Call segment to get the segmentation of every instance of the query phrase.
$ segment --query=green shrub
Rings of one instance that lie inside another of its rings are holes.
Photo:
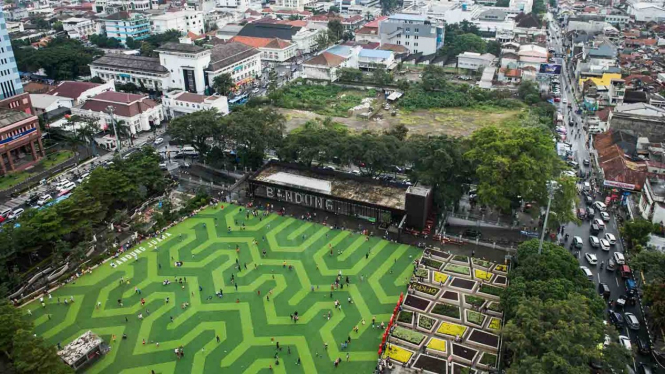
[[[460,318],[460,311],[459,307],[447,304],[437,303],[434,307],[431,312],[434,314],[442,315],[447,316],[458,319]]]
[[[403,310],[403,311],[400,312],[398,316],[398,322],[409,323],[413,322],[412,321],[413,316],[413,312]]]

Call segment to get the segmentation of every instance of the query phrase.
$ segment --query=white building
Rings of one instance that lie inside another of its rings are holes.
[[[108,38],[117,38],[124,44],[126,43],[126,39],[130,37],[135,41],[139,41],[150,36],[150,19],[146,15],[139,13],[133,13],[122,11],[104,17],[100,17],[100,21],[103,22],[103,28]]]
[[[497,58],[493,55],[488,53],[482,54],[471,52],[465,52],[458,55],[458,63],[457,67],[460,68],[477,71],[482,68],[492,65]]]
[[[144,11],[148,10],[152,8],[152,4],[151,0],[95,0],[93,8],[96,13],[111,13],[121,11]]]
[[[91,19],[71,17],[62,21],[63,30],[67,32],[70,38],[75,39],[84,39],[93,34],[97,34],[97,28],[95,23]]]
[[[169,87],[170,78],[170,74],[168,70],[160,64],[159,58],[155,57],[149,57],[112,54],[108,54],[95,60],[89,65],[92,77],[98,77],[105,81],[115,80],[121,83],[132,83],[138,86],[157,91],[162,91],[164,87]]]
[[[316,4],[316,0],[276,0],[273,8],[277,10],[285,9],[302,11],[305,10],[305,7],[309,7]]]
[[[412,54],[421,53],[425,55],[433,54],[444,45],[444,28],[443,23],[435,20],[431,20],[426,16],[407,14],[396,14],[391,16],[379,23],[379,32],[381,40],[381,44],[393,44],[402,45],[409,49]]]
[[[208,84],[212,86],[213,79],[219,75],[227,73],[231,75],[236,85],[239,86],[249,84],[257,77],[261,76],[262,63],[261,58],[261,52],[256,49],[240,43],[230,42],[225,44],[216,46],[212,49],[211,62],[205,70]]]
[[[72,107],[72,115],[80,115],[99,119],[100,129],[112,128],[111,116],[108,111],[109,106],[113,108],[113,112],[116,122],[123,121],[129,128],[132,134],[152,130],[154,126],[159,125],[164,118],[163,113],[162,105],[148,98],[148,96],[108,91],[100,94],[88,99],[83,105]]]
[[[185,34],[189,32],[196,34],[203,34],[205,31],[205,27],[203,17],[203,13],[200,11],[179,11],[177,12],[170,12],[152,17],[152,31],[155,33],[163,33],[169,30],[178,30]]]
[[[249,0],[217,0],[217,6],[220,8],[226,8],[243,12],[249,7]]]
[[[173,43],[169,42],[154,50],[160,54],[160,64],[170,72],[170,81],[168,85],[169,89],[175,88],[193,93],[203,94],[207,85],[204,70],[210,63],[211,50],[191,44]]]
[[[339,78],[338,70],[342,68],[348,67],[347,63],[347,59],[336,54],[325,51],[302,63],[304,76],[308,78],[328,81],[333,82]]]
[[[216,109],[220,113],[224,115],[228,114],[229,110],[227,97],[218,95],[209,96],[196,94],[177,90],[165,93],[162,101],[166,114],[168,118],[176,118],[180,116],[202,110]]]
[[[661,225],[665,223],[665,181],[657,178],[647,178],[640,194],[639,205],[640,214],[645,219],[654,223],[661,224]]]
[[[259,38],[276,38],[297,44],[297,50],[301,53],[307,54],[316,50],[318,34],[326,31],[304,27],[294,26],[287,24],[259,23],[249,23],[240,30],[237,35]]]
[[[378,67],[382,67],[388,70],[392,70],[396,65],[395,57],[393,51],[365,49],[361,49],[358,54],[358,67],[362,69],[369,69],[367,70],[375,69]]]
[[[648,22],[652,21],[657,22],[661,22],[665,21],[665,7],[664,9],[661,2],[660,4],[645,2],[638,3],[633,3],[629,5],[627,9],[627,13],[635,18],[635,21],[640,22]]]
[[[30,99],[36,115],[42,115],[51,112],[60,108],[72,108],[72,100],[69,98],[55,96],[47,94],[30,94]]]
[[[518,9],[522,12],[526,14],[531,13],[532,11],[533,4],[533,0],[510,0],[509,8]]]

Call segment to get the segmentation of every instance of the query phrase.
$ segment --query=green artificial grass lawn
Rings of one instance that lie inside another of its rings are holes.
[[[412,272],[412,258],[420,252],[415,248],[354,234],[274,214],[247,218],[243,207],[224,204],[224,209],[210,208],[168,230],[164,239],[145,241],[114,262],[115,268],[108,262],[73,283],[56,290],[44,309],[37,302],[27,305],[32,311],[36,334],[50,343],[64,346],[87,330],[97,333],[111,346],[111,351],[85,371],[92,373],[191,373],[267,373],[270,364],[277,373],[326,373],[335,371],[333,361],[338,357],[343,360],[337,371],[352,373],[371,372],[375,366],[382,332],[371,327],[372,317],[387,323],[391,313]],[[335,290],[330,298],[331,287],[340,269],[343,277],[349,276],[350,286]],[[74,295],[75,303],[67,306],[56,302]],[[185,356],[178,361],[173,350],[182,345]],[[340,345],[349,335],[351,339],[348,349],[342,352]],[[276,341],[280,343],[279,365],[275,364]],[[186,276],[185,290],[173,280]],[[296,324],[289,315],[297,311],[301,317]],[[334,309],[334,299],[341,302],[342,310]],[[238,291],[231,282],[231,275],[235,275]],[[235,269],[236,257],[242,267],[241,271]],[[175,267],[174,261],[183,261],[183,267]],[[222,288],[223,299],[214,295]],[[172,281],[170,285],[161,285],[166,278]],[[334,255],[330,256],[329,244],[333,245]],[[120,285],[121,277],[131,282]],[[147,301],[144,307],[139,303],[142,297]],[[185,310],[181,307],[184,302],[191,303]],[[332,318],[328,321],[327,312],[332,310]],[[140,295],[135,293],[135,286],[142,290]],[[346,352],[350,352],[350,361],[346,362]],[[117,299],[122,299],[124,306],[119,306]],[[352,332],[356,324],[361,331]],[[272,289],[269,302],[265,298]],[[364,258],[371,247],[369,259]],[[246,230],[239,229],[244,221]],[[299,356],[302,364],[295,365]],[[137,318],[143,312],[143,321]],[[268,256],[262,257],[264,248]]]

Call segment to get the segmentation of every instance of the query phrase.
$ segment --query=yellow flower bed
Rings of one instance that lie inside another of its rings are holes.
[[[435,338],[431,338],[429,342],[427,344],[427,348],[430,349],[442,352],[447,352],[447,345],[445,340]]]
[[[449,277],[448,275],[440,272],[434,272],[434,283],[445,283]]]
[[[505,265],[497,265],[495,269],[495,270],[503,272],[506,272],[507,270],[507,266]]]
[[[437,332],[441,334],[453,336],[457,336],[458,335],[463,336],[468,327],[461,325],[448,322],[443,322],[438,329]]]
[[[501,323],[500,319],[496,318],[492,318],[489,323],[488,328],[495,330],[500,330],[501,324]]]
[[[474,269],[474,273],[476,278],[488,281],[491,279],[492,275],[492,273],[488,272],[478,269]]]
[[[413,352],[410,351],[395,345],[391,344],[387,350],[384,353],[383,357],[386,358],[388,357],[399,362],[407,363],[413,355]]]

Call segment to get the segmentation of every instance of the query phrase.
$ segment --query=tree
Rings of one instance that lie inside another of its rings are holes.
[[[150,57],[153,55],[155,47],[151,44],[146,42],[142,42],[140,48],[140,52],[142,56]]]
[[[362,71],[358,69],[350,68],[342,68],[338,70],[339,80],[347,82],[362,82],[364,76]]]
[[[215,77],[213,80],[213,87],[217,93],[224,96],[228,96],[232,88],[235,87],[235,84],[232,77],[230,73],[225,73]]]
[[[317,50],[321,50],[325,49],[329,44],[330,46],[330,40],[327,33],[323,33],[321,31],[317,36],[315,40]]]
[[[79,41],[65,37],[56,37],[49,42],[44,48],[37,49],[29,48],[22,48],[16,45],[13,49],[19,70],[24,71],[35,72],[42,68],[49,78],[57,80],[73,80],[80,75],[90,76],[89,64],[97,57],[103,55],[103,52],[97,49],[86,47]]]
[[[664,252],[648,250],[649,251],[642,251],[632,256],[630,260],[630,264],[633,269],[642,272],[647,282],[661,282],[665,281],[665,256]]]
[[[199,111],[184,115],[173,120],[169,126],[168,132],[173,138],[173,139],[185,144],[191,144],[200,155],[201,157],[205,157],[209,149],[208,140],[213,137],[220,125],[221,114],[215,109]]]
[[[623,237],[624,237],[631,247],[638,246],[636,245],[644,246],[648,243],[649,239],[649,235],[653,233],[655,230],[654,224],[649,221],[642,219],[636,219],[624,223],[620,230]]]
[[[341,39],[344,32],[344,27],[339,19],[333,19],[328,21],[327,30],[328,39],[333,43],[337,43]]]
[[[337,6],[331,6],[328,11],[330,13],[339,13],[340,11],[339,7]]]
[[[376,85],[383,86],[387,85],[391,83],[392,83],[393,78],[391,74],[382,66],[376,66],[373,72],[372,73],[372,80]]]
[[[380,3],[383,15],[388,15],[401,6],[402,2],[403,1],[397,0],[380,0]]]
[[[348,134],[347,128],[340,124],[332,122],[331,118],[326,118],[325,120],[309,121],[302,126],[290,132],[285,138],[278,150],[279,159],[290,162],[299,162],[310,167],[315,158],[320,163],[325,162],[329,162],[342,155]]]
[[[91,117],[83,116],[79,116],[78,115],[70,117],[70,121],[74,124],[79,127],[77,130],[76,135],[82,142],[90,147],[90,153],[92,156],[96,156],[96,146],[95,137],[100,131],[99,123],[98,119]]]
[[[510,0],[497,0],[495,4],[496,7],[509,7],[510,5]]]
[[[101,48],[124,48],[120,40],[116,38],[110,38],[105,35],[107,34],[93,34],[88,38],[89,42],[96,45]]]
[[[434,65],[427,65],[423,71],[421,83],[424,90],[429,91],[440,90],[444,90],[447,86],[447,80],[444,69],[442,67]]]
[[[236,152],[243,166],[254,168],[262,165],[266,150],[270,148],[279,148],[283,135],[285,123],[285,118],[272,108],[261,109],[257,108],[241,107],[241,109],[233,112],[230,115],[223,117],[221,126],[228,128],[230,136],[236,145]]]
[[[277,88],[278,81],[278,77],[277,73],[275,69],[271,69],[268,75],[268,91],[269,93],[273,93]]]
[[[131,37],[127,37],[125,41],[125,46],[129,49],[138,49],[142,46],[142,42],[134,40],[135,39]]]
[[[464,157],[466,146],[462,139],[445,136],[436,136],[414,135],[409,138],[404,148],[408,151],[406,158],[413,166],[412,171],[413,177],[420,182],[433,187],[435,193],[434,197],[436,206],[449,208],[455,206],[463,194],[463,185],[469,182],[473,172],[470,164]]]
[[[406,140],[408,133],[408,127],[401,123],[400,123],[393,127],[383,132],[387,135],[393,136],[402,142]]]
[[[403,151],[401,142],[394,136],[369,132],[365,132],[360,135],[348,138],[343,161],[350,161],[354,164],[359,166],[360,171],[364,174],[373,177],[387,171],[393,171],[395,166],[403,165],[405,159],[400,155]]]
[[[456,56],[464,52],[469,52],[484,53],[486,48],[486,43],[480,36],[470,33],[466,33],[460,35],[456,37],[452,44],[447,47],[448,49],[446,54],[449,56]]]
[[[536,82],[526,80],[521,82],[518,88],[518,94],[519,98],[526,102],[528,104],[534,104],[540,102],[540,93],[538,85]]]
[[[492,41],[487,42],[485,50],[487,54],[488,53],[489,53],[497,57],[499,57],[501,53],[501,45],[498,41],[494,40],[490,40]]]
[[[57,32],[62,32],[63,30],[63,26],[62,22],[58,21],[57,21],[52,24],[52,28]]]
[[[543,204],[547,202],[548,193],[546,184],[560,174],[562,163],[555,153],[551,134],[544,128],[531,126],[527,127],[513,126],[500,128],[493,126],[488,126],[474,132],[470,140],[471,148],[464,156],[473,163],[478,184],[478,198],[481,203],[498,207],[506,211],[519,202],[520,196],[523,201],[536,201]],[[568,203],[568,210],[572,205],[572,201],[568,201],[561,204]]]

